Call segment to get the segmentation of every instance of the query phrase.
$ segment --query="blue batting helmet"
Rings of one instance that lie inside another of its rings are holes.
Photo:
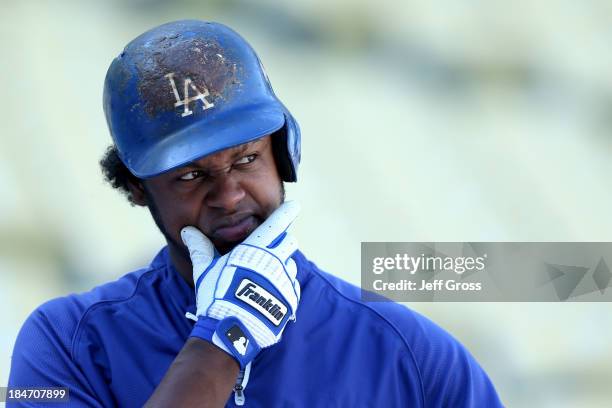
[[[273,133],[273,144],[280,175],[284,181],[296,181],[297,170],[300,159],[300,133],[298,123],[275,95],[259,59],[250,45],[238,34],[223,24],[191,20],[168,23],[149,30],[129,43],[121,54],[111,63],[106,76],[104,88],[104,109],[109,129],[122,161],[136,177],[149,178],[221,150],[254,140]]]

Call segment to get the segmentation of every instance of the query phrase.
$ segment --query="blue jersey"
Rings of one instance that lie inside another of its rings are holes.
[[[296,320],[287,326],[279,343],[262,351],[239,381],[241,385],[229,398],[226,406],[270,407],[499,407],[501,403],[489,378],[465,348],[446,332],[429,320],[401,305],[390,302],[366,303],[360,300],[360,289],[320,270],[298,251],[293,257],[297,264],[302,293]],[[13,351],[9,387],[59,386],[70,388],[70,406],[105,407],[141,407],[149,398],[189,336],[194,322],[185,317],[186,312],[195,313],[195,294],[173,267],[166,247],[156,257],[148,268],[128,274],[116,281],[95,288],[89,292],[60,298],[45,303],[31,314],[20,331]]]

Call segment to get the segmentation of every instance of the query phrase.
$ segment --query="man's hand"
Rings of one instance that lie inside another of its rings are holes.
[[[299,213],[299,205],[295,202],[287,202],[282,205],[242,243],[221,258],[210,240],[195,227],[189,226],[180,231],[183,241],[189,250],[193,266],[193,279],[196,292],[197,320],[191,335],[211,342],[235,358],[243,369],[263,348],[276,344],[289,320],[294,320],[300,297],[300,287],[296,277],[297,269],[295,263],[290,257],[297,249],[297,241],[286,231]]]
[[[207,237],[193,227],[185,227],[182,232],[182,239],[189,249],[193,266],[198,320],[189,338],[147,403],[146,407],[189,406],[216,407],[224,406],[238,375],[238,368],[235,361],[244,369],[260,349],[278,343],[288,320],[294,319],[300,296],[300,287],[296,278],[297,268],[290,256],[297,250],[297,242],[285,232],[297,215],[300,207],[295,203],[288,202],[280,207],[242,243],[221,258]]]

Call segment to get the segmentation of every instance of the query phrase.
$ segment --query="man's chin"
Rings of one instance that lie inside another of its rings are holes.
[[[229,242],[217,242],[213,241],[213,243],[219,254],[223,256],[224,255],[228,253],[243,241]]]

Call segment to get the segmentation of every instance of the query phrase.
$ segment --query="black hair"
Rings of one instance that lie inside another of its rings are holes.
[[[131,192],[128,186],[128,180],[135,184],[141,180],[130,172],[120,158],[116,146],[113,144],[107,148],[99,163],[105,180],[107,182],[114,188],[118,190],[126,196],[131,205],[135,205]]]

